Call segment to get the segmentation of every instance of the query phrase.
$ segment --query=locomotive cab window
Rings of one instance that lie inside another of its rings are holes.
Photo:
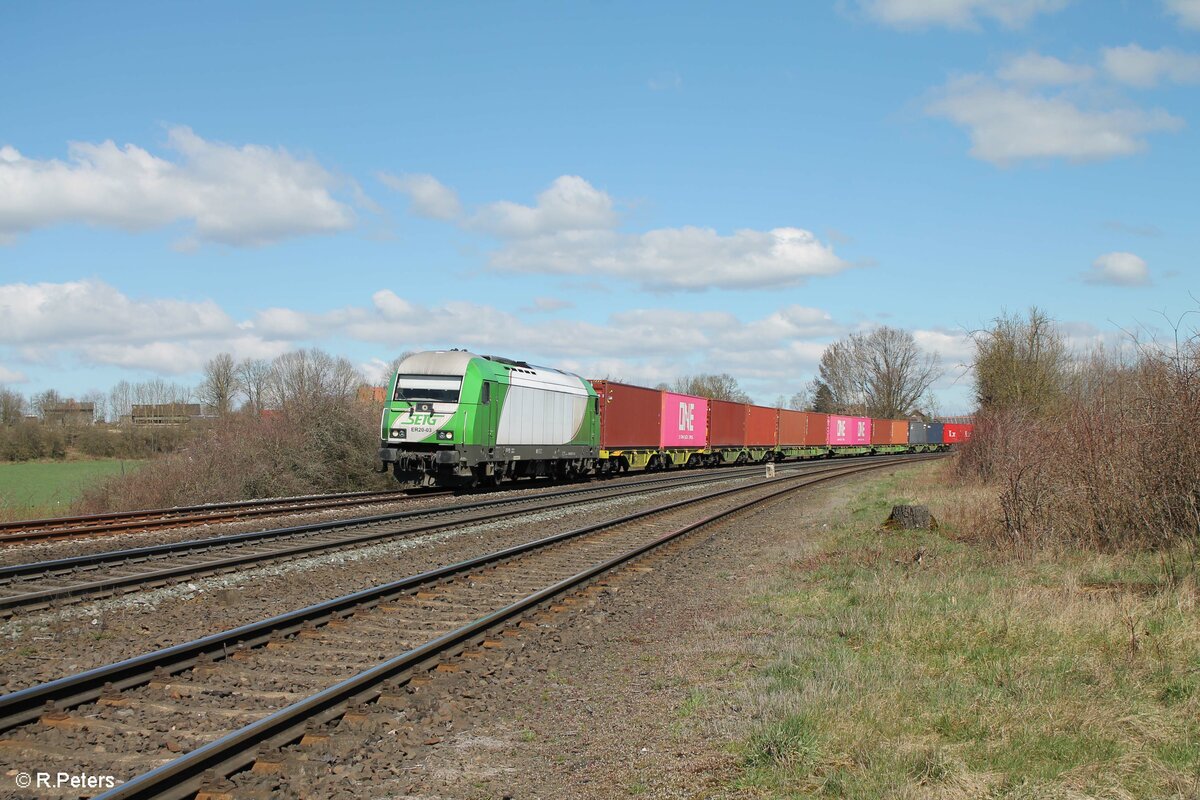
[[[480,404],[486,405],[490,403],[491,383],[485,381],[482,386],[480,401]]]
[[[418,375],[406,375],[402,374],[397,376],[396,387],[393,398],[394,401],[416,401],[454,403],[459,402],[462,380],[462,376]]]

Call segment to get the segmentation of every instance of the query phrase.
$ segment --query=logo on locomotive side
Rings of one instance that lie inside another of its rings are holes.
[[[683,431],[694,431],[695,403],[679,402],[679,421],[678,430]]]

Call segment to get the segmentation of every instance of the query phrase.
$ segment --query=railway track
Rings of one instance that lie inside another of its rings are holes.
[[[194,506],[8,522],[0,523],[0,544],[18,544],[133,531],[144,531],[232,521],[250,518],[392,502],[408,499],[415,495],[402,491],[383,491],[317,495],[222,503]],[[419,495],[447,494],[450,492],[430,492]]]
[[[240,795],[267,796],[279,785],[279,747],[328,739],[334,722],[343,734],[383,713],[402,735],[421,736],[422,725],[437,713],[438,699],[425,691],[432,670],[453,672],[467,662],[504,648],[503,627],[512,632],[548,603],[603,579],[606,575],[706,525],[813,484],[872,469],[927,459],[909,456],[870,464],[827,463],[816,469],[711,492],[536,540],[178,645],[0,697],[1,758],[9,765],[40,763],[48,770],[111,776],[127,781],[102,795],[106,798],[189,797],[206,783],[221,783],[236,772]]]
[[[364,546],[399,538],[606,500],[736,479],[748,473],[761,474],[761,468],[746,468],[741,470],[642,478],[632,485],[593,485],[534,495],[506,495],[460,505],[417,509],[370,516],[97,553],[0,567],[0,617],[57,605],[170,585],[178,582],[234,572],[248,568]]]

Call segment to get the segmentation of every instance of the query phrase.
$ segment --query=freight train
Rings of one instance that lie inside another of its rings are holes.
[[[567,372],[505,358],[452,350],[415,353],[402,360],[392,378],[382,417],[379,457],[384,471],[390,467],[399,483],[409,486],[457,486],[492,485],[522,477],[574,478],[594,474],[868,454],[933,452],[970,439],[972,426],[856,417],[787,410],[716,400],[602,380],[589,381]]]

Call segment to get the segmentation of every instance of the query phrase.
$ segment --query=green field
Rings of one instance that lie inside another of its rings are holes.
[[[136,469],[145,464],[145,460],[83,460],[79,461],[0,463],[0,517],[11,519],[32,516],[46,516],[66,513],[72,503],[86,487],[107,477]]]

